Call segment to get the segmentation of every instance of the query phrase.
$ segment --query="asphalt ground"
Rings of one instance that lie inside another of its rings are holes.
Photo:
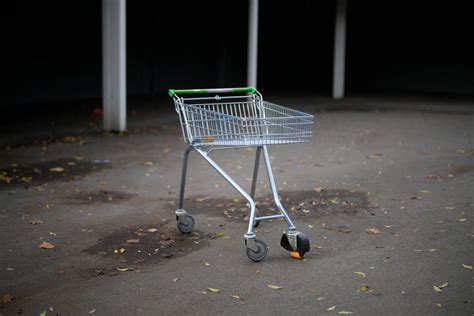
[[[78,108],[75,113],[39,111],[33,118],[12,110],[2,129],[0,156],[0,315],[74,315],[239,314],[418,315],[474,315],[474,111],[473,102],[411,98],[348,98],[341,102],[320,98],[294,98],[276,95],[271,101],[315,114],[314,135],[309,144],[269,146],[272,166],[282,201],[299,230],[308,236],[312,247],[302,260],[294,259],[278,244],[286,224],[277,220],[262,223],[256,230],[257,237],[268,244],[269,252],[264,261],[255,264],[246,257],[243,236],[247,227],[245,201],[196,153],[190,155],[185,209],[196,218],[196,231],[185,236],[176,231],[175,217],[184,144],[176,115],[169,100],[146,107],[131,107],[128,132],[121,135],[100,132],[100,121],[90,116],[90,108]],[[213,152],[212,156],[244,188],[249,189],[255,152],[254,148]],[[257,200],[260,213],[270,213],[274,210],[265,173],[262,168],[258,179]]]

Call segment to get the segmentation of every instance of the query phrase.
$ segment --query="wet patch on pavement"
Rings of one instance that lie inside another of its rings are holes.
[[[99,256],[105,259],[111,259],[116,262],[115,266],[92,268],[86,274],[91,277],[107,275],[112,276],[128,271],[135,271],[139,272],[141,268],[152,264],[156,264],[165,260],[186,255],[208,245],[210,239],[216,238],[215,234],[206,235],[199,231],[195,231],[189,234],[182,234],[174,228],[167,228],[162,224],[154,226],[139,226],[124,228],[107,232],[100,238],[97,244],[82,251],[83,252]]]
[[[85,192],[80,192],[76,194],[66,197],[68,204],[75,205],[80,205],[100,203],[120,203],[129,200],[135,196],[135,194],[120,191],[110,190],[97,190],[99,191]]]
[[[0,189],[19,187],[29,188],[36,185],[39,191],[45,190],[41,186],[49,182],[58,181],[75,181],[89,174],[105,169],[111,168],[111,161],[100,161],[94,160],[90,161],[86,161],[81,157],[74,157],[70,159],[62,159],[36,164],[23,166],[13,163],[10,167],[0,169]]]
[[[367,192],[353,191],[338,189],[319,189],[308,191],[283,191],[279,192],[282,203],[290,217],[293,219],[306,219],[304,218],[318,219],[345,214],[351,215],[360,214],[371,214],[372,207],[369,204]],[[195,196],[185,200],[185,209],[191,214],[195,213],[210,216],[219,216],[231,221],[240,222],[244,222],[248,220],[248,209],[243,198],[237,197],[232,199],[212,198],[208,196]],[[262,198],[256,198],[257,211],[259,215],[265,215],[278,214],[278,210],[271,195],[267,195]]]

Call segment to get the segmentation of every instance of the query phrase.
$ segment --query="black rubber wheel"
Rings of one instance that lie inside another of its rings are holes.
[[[301,259],[304,255],[304,254],[310,250],[310,244],[309,239],[303,234],[301,233],[297,235],[297,250],[300,255]]]
[[[246,253],[249,259],[255,262],[258,262],[262,260],[266,257],[268,251],[268,247],[263,241],[259,240],[255,240],[256,245],[258,249],[256,252],[249,248],[246,249]]]
[[[182,216],[181,220],[178,220],[177,226],[178,230],[182,233],[189,233],[193,231],[195,224],[195,220],[193,216],[187,214]]]

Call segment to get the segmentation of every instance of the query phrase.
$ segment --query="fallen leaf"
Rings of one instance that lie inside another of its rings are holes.
[[[385,228],[389,228],[393,227],[393,225],[384,225]]]
[[[54,236],[58,235],[57,234],[51,231],[50,230],[49,235]]]
[[[335,305],[333,306],[332,306],[326,309],[326,311],[332,311],[336,309],[336,305]]]
[[[466,219],[464,218],[460,218],[458,219],[457,220],[457,221],[462,222],[466,221]]]
[[[180,278],[175,278],[174,277],[173,282],[177,282],[179,279]]]
[[[61,173],[59,172],[64,172],[65,169],[62,167],[52,167],[54,168],[50,168],[51,173],[52,172],[56,172]]]
[[[43,221],[35,218],[36,219],[31,220],[29,223],[33,225],[37,225],[45,223]]]
[[[46,242],[42,242],[39,246],[39,248],[46,249],[53,249],[55,246],[54,245],[50,243],[45,241]]]
[[[348,315],[353,313],[349,311],[348,311],[339,311],[338,314]]]
[[[438,286],[438,288],[442,289],[443,288],[448,287],[449,284],[446,282],[447,283],[443,283],[443,284]]]
[[[156,232],[159,230],[156,228],[151,228],[147,229],[147,232]]]
[[[366,292],[369,291],[370,287],[368,284],[363,284],[361,288],[360,287],[360,291]]]
[[[371,154],[367,156],[367,158],[375,160],[378,160],[382,158],[383,154],[384,153],[380,153],[376,152],[376,153]]]
[[[427,194],[432,192],[429,192],[431,191],[426,190],[419,190],[419,192]]]
[[[209,287],[208,289],[207,287],[207,290],[213,293],[221,292],[220,291],[220,289],[214,288]]]
[[[219,232],[215,235],[218,237],[224,237],[225,235],[225,233],[223,232]]]
[[[206,197],[208,196],[201,198],[197,198],[196,201],[198,202],[202,202],[206,200],[210,199],[210,197]]]
[[[122,248],[121,249],[120,247],[119,252],[122,253],[126,252],[126,249]]]
[[[362,276],[364,279],[366,276],[367,275],[363,272],[352,272],[355,274]]]
[[[442,304],[441,304],[437,303],[439,304],[435,304],[433,305],[439,308],[442,308]]]
[[[441,293],[442,291],[439,287],[435,286],[433,286],[433,288],[436,292]]]
[[[93,314],[97,311],[96,310],[95,308],[91,310],[87,313],[89,314]]]
[[[266,286],[269,286],[267,287],[277,290],[279,290],[283,288],[281,286],[273,285],[270,284]]]
[[[317,298],[317,301],[323,300],[326,298],[324,297],[321,297]]]
[[[141,240],[139,239],[129,239],[125,241],[128,243],[137,243]]]
[[[207,262],[205,262],[204,265],[208,267],[211,265]]]
[[[238,295],[230,295],[230,297],[238,300],[244,300]]]
[[[318,193],[321,193],[319,192],[324,191],[324,188],[320,187],[316,187],[312,189],[314,190],[314,191]]]
[[[376,228],[370,228],[366,230],[369,235],[380,234],[380,230]]]
[[[462,264],[463,267],[467,269],[471,270],[474,268],[472,266],[464,264]]]
[[[7,304],[12,302],[15,298],[16,297],[8,293],[3,295],[2,294],[1,303],[2,304]]]
[[[116,268],[118,271],[123,272],[129,271],[133,271],[133,268]]]
[[[148,166],[152,166],[155,164],[151,161],[147,161],[143,163],[145,164],[144,165]]]

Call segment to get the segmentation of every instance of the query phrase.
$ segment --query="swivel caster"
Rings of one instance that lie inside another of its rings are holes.
[[[303,233],[299,232],[289,232],[283,234],[281,238],[280,245],[285,249],[290,252],[291,256],[298,259],[302,259],[306,252],[310,251],[310,244],[309,240]]]
[[[248,247],[246,249],[246,253],[249,259],[255,262],[258,262],[262,260],[266,257],[268,250],[268,246],[263,241],[255,239],[254,242],[257,249],[256,251]]]
[[[177,217],[177,227],[180,232],[185,234],[193,231],[195,225],[195,221],[194,217],[188,214],[184,214]]]

